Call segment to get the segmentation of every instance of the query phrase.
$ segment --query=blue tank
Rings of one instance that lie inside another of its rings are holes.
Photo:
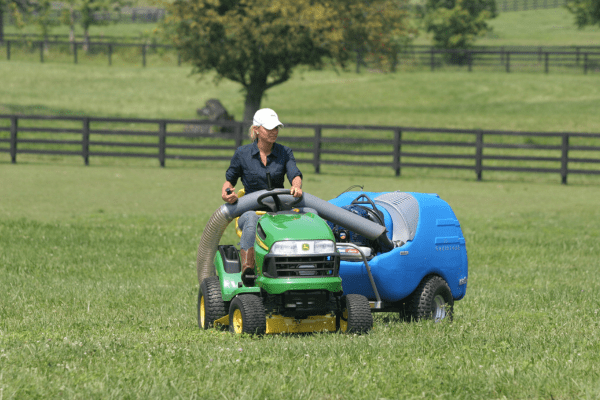
[[[368,262],[376,286],[382,301],[396,302],[408,297],[427,276],[436,275],[445,279],[455,301],[465,297],[468,275],[468,262],[465,241],[460,225],[451,207],[436,194],[431,194],[408,192],[347,192],[328,202],[334,205],[348,208],[360,195],[367,195],[372,205],[361,203],[362,207],[373,209],[373,205],[383,216],[388,238],[397,246],[392,249],[374,246],[377,253]],[[372,301],[376,297],[369,279],[365,263],[360,261],[342,261],[340,263],[340,274],[345,294],[362,294]]]

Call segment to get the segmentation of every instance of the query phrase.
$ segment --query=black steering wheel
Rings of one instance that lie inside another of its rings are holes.
[[[280,195],[290,195],[290,189],[275,189],[262,194],[255,200],[260,206],[265,207],[270,209],[274,212],[282,211],[282,206],[281,201],[279,198]],[[272,197],[274,201],[274,206],[270,205],[263,204],[263,199],[268,197]],[[303,195],[290,204],[290,206],[294,206],[301,202],[303,198]]]

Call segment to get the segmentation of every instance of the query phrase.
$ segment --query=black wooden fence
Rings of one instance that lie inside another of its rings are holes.
[[[166,14],[166,10],[162,8],[150,7],[136,7],[130,8],[126,7],[119,11],[102,11],[92,12],[92,17],[94,21],[103,22],[130,23],[156,23],[164,20]],[[61,4],[61,7],[50,11],[48,19],[56,23],[60,23],[63,12],[69,10],[63,8]],[[15,21],[10,13],[4,13],[5,25],[14,25]],[[73,11],[74,23],[78,23],[82,18],[82,13],[78,9]],[[36,16],[36,11],[32,11],[25,16],[26,21],[32,16]]]
[[[591,71],[600,72],[600,46],[544,47],[523,47],[513,46],[464,49],[456,50],[442,49],[426,46],[411,46],[399,53],[394,68],[427,68],[433,71],[445,67],[463,68],[469,71],[477,70],[524,71],[551,72],[568,70],[573,71],[580,71],[586,74]],[[47,60],[49,52],[53,49],[58,53],[66,54],[77,64],[85,43],[81,41],[70,42],[66,41],[20,40],[4,40],[4,51],[6,60],[11,60],[16,47],[22,52],[30,53],[37,52],[42,63]],[[147,66],[148,54],[171,50],[176,56],[177,64],[181,65],[182,59],[173,46],[165,44],[143,43],[90,42],[86,55],[107,57],[108,65],[112,65],[113,53],[122,48],[138,48],[136,57],[143,67]],[[376,68],[368,63],[368,58],[358,53],[357,58],[356,71],[360,73],[361,67]]]
[[[569,174],[600,174],[600,133],[554,132],[526,132],[487,130],[422,128],[391,126],[373,126],[288,123],[280,133],[279,141],[291,147],[296,155],[297,162],[311,164],[317,174],[323,165],[337,165],[392,169],[397,177],[403,168],[434,168],[472,171],[480,181],[484,171],[502,171],[558,174],[565,185]],[[140,157],[157,159],[161,167],[166,166],[166,160],[230,160],[234,150],[248,141],[243,123],[231,121],[217,122],[193,120],[133,119],[15,115],[0,115],[0,153],[8,153],[12,163],[17,163],[17,154],[69,155],[82,157],[87,166],[91,157]]]
[[[544,9],[557,8],[562,7],[566,4],[566,0],[498,0],[496,3],[497,11],[501,12],[522,11]]]

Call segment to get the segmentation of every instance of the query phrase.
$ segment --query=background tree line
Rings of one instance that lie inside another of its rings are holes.
[[[71,43],[75,41],[75,28],[78,24],[84,31],[84,48],[89,47],[89,28],[93,25],[105,25],[110,22],[95,17],[96,13],[118,11],[123,7],[131,4],[130,0],[63,0],[59,19],[55,17],[55,2],[50,0],[0,0],[0,43],[4,38],[4,19],[6,14],[10,15],[14,24],[20,29],[27,24],[36,26],[39,33],[46,41],[52,29],[61,24],[69,26],[69,34]]]

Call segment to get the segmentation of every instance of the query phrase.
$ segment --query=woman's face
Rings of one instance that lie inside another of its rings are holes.
[[[278,133],[279,127],[276,127],[268,131],[265,127],[261,126],[259,127],[258,128],[258,137],[259,141],[261,141],[265,143],[274,144],[278,136]]]

